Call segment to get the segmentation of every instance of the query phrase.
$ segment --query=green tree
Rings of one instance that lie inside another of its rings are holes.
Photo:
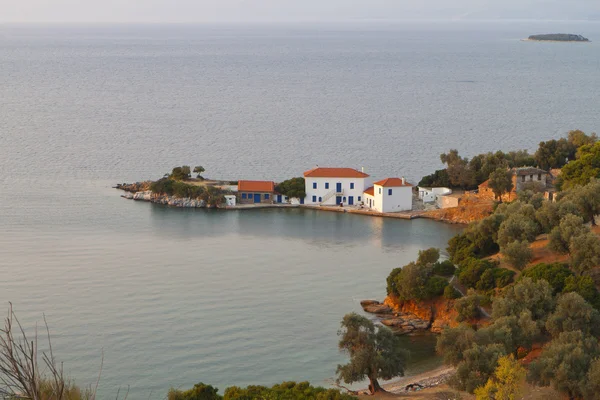
[[[555,311],[551,314],[546,322],[546,328],[553,337],[557,337],[560,333],[565,332],[580,331],[586,335],[600,336],[600,313],[588,303],[578,294],[573,292],[562,294],[558,299]]]
[[[540,142],[539,147],[534,156],[536,162],[538,167],[546,170],[563,167],[569,160],[574,160],[577,148],[565,138],[562,138],[558,140],[551,140],[544,142]]]
[[[466,296],[459,299],[454,302],[454,307],[458,314],[456,319],[460,322],[472,319],[481,317],[481,311],[480,307],[482,302],[484,301],[485,297],[476,293],[473,289],[469,289]]]
[[[530,220],[526,219],[519,215],[512,215],[504,221],[500,226],[498,233],[498,243],[501,249],[502,248],[515,241],[522,241],[533,242],[537,235],[537,226]]]
[[[441,162],[448,165],[446,169],[449,179],[449,181],[452,187],[456,187],[467,188],[472,187],[475,183],[475,177],[468,164],[468,159],[459,156],[458,151],[453,149],[448,152],[440,155]]]
[[[347,400],[356,399],[356,397],[346,394],[340,393],[340,391],[335,389],[325,389],[321,387],[313,387],[307,382],[284,382],[271,387],[259,386],[249,386],[246,388],[242,388],[234,386],[226,389],[224,395],[224,400],[253,400],[257,399],[264,400]]]
[[[504,248],[502,249],[502,253],[506,261],[515,268],[522,271],[533,258],[533,252],[529,245],[528,241],[515,241],[510,243]]]
[[[464,352],[464,360],[458,364],[455,375],[450,379],[449,384],[456,389],[473,393],[476,388],[484,385],[493,374],[498,364],[498,360],[502,357],[506,355],[505,351],[502,345],[495,344],[483,346],[476,344]]]
[[[197,178],[199,179],[203,179],[202,174],[204,171],[205,173],[205,168],[201,166],[195,166],[193,170],[194,173],[197,174]]]
[[[207,385],[203,383],[197,383],[193,388],[186,391],[183,391],[176,389],[171,388],[167,396],[167,400],[220,400],[224,398],[217,394],[218,390],[210,385]]]
[[[512,191],[514,186],[512,180],[513,172],[509,171],[504,168],[499,168],[490,174],[489,179],[489,186],[495,194],[497,200],[502,201],[501,197],[504,193],[508,193]]]
[[[522,278],[531,278],[534,282],[542,279],[548,282],[556,294],[562,292],[565,287],[565,282],[568,278],[574,276],[566,264],[558,262],[549,264],[543,263],[537,264],[525,270],[521,275]]]
[[[432,266],[439,260],[440,254],[439,249],[435,248],[431,248],[424,250],[419,250],[417,260],[417,264],[423,265]]]
[[[585,145],[579,148],[577,152],[577,159],[570,162],[562,168],[559,178],[559,185],[562,190],[569,189],[578,186],[585,185],[593,179],[596,178],[600,178],[600,142],[597,142],[592,145]]]
[[[555,202],[545,201],[539,209],[537,209],[535,217],[537,222],[540,226],[542,228],[542,232],[546,233],[550,233],[553,229],[559,225],[561,218],[559,214],[559,205]]]
[[[581,296],[586,301],[597,309],[600,309],[600,294],[592,277],[586,275],[578,276],[573,276],[571,275],[565,279],[563,293],[575,292]]]
[[[498,366],[494,372],[493,376],[489,379],[485,385],[476,389],[475,394],[477,400],[487,400],[491,399],[498,400],[516,400],[521,398],[522,394],[522,383],[526,376],[526,369],[515,359],[513,355],[501,357],[498,361]]]
[[[441,262],[436,262],[433,266],[433,273],[437,275],[446,276],[444,277],[449,277],[453,276],[456,271],[456,267],[455,266],[450,260],[445,260]]]
[[[506,289],[503,297],[498,297],[494,298],[492,308],[492,318],[497,319],[504,316],[519,315],[526,310],[531,311],[533,320],[545,320],[550,313],[554,310],[555,302],[550,284],[544,280],[534,281],[530,278],[524,278]]]
[[[553,229],[549,235],[549,240],[548,247],[553,251],[562,254],[568,254],[571,241],[573,238],[582,234],[590,230],[584,226],[582,217],[570,214],[562,218],[559,225]]]
[[[367,378],[369,379],[369,389],[371,393],[383,391],[379,384],[378,379],[388,380],[399,376],[403,376],[407,358],[407,354],[401,347],[399,339],[390,329],[382,326],[376,326],[368,319],[355,313],[345,315],[341,323],[342,329],[338,334],[342,337],[339,344],[340,350],[349,354],[350,362],[345,365],[337,365],[338,382],[343,381],[347,383],[359,382]]]
[[[505,316],[494,320],[492,324],[487,327],[480,329],[477,334],[479,344],[498,344],[502,345],[507,353],[511,353],[517,356],[517,352],[520,346],[530,350],[534,342],[540,339],[541,332],[537,322],[533,320],[530,310],[524,310],[518,315]]]
[[[177,167],[173,168],[171,173],[169,177],[174,180],[182,181],[188,179],[191,175],[190,167],[188,166],[180,166],[182,167]]]
[[[587,145],[592,145],[596,143],[598,139],[596,133],[593,133],[590,135],[585,134],[582,130],[573,130],[568,133],[568,138],[567,140],[577,148]]]
[[[600,355],[600,348],[597,338],[584,335],[581,331],[562,332],[546,346],[539,357],[530,364],[527,378],[530,382],[542,386],[552,386],[557,390],[565,393],[572,399],[582,397],[585,384],[592,362]]]
[[[306,197],[305,186],[305,179],[302,177],[296,177],[284,181],[278,184],[275,188],[276,192],[280,193],[290,199],[295,198],[301,199]]]
[[[437,353],[442,355],[446,364],[450,364],[454,366],[458,365],[464,358],[465,351],[472,347],[475,342],[475,331],[469,326],[465,324],[462,324],[457,327],[443,330],[437,339],[436,348]]]
[[[584,186],[576,187],[566,195],[565,199],[573,202],[580,212],[580,214],[584,219],[584,221],[593,223],[591,225],[596,225],[595,220],[595,216],[600,213],[600,181],[595,179],[594,179]]]
[[[581,274],[588,271],[597,266],[600,265],[600,240],[596,235],[589,231],[571,239],[570,247],[569,247],[571,255],[571,264],[572,268],[576,273]]]
[[[584,388],[584,398],[587,400],[596,400],[600,391],[600,358],[593,360],[590,366],[586,378],[586,382]]]

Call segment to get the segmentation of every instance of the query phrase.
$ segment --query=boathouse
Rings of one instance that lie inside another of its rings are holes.
[[[241,180],[238,182],[237,199],[238,204],[253,204],[264,203],[269,204],[274,201],[275,191],[275,184],[271,181],[257,181]]]
[[[306,197],[304,203],[312,205],[339,205],[341,204],[350,206],[362,203],[366,179],[370,176],[364,172],[349,168],[316,167],[308,171],[304,172]]]

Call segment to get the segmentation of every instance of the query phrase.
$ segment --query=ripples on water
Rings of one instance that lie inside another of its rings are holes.
[[[429,221],[398,221],[298,210],[235,212],[171,209],[122,200],[110,186],[117,182],[158,177],[178,163],[203,164],[211,177],[280,179],[296,175],[316,164],[363,166],[376,177],[402,174],[414,180],[438,167],[438,154],[454,146],[467,156],[484,150],[534,148],[538,142],[573,128],[596,130],[598,45],[524,43],[517,40],[532,33],[532,24],[468,25],[318,28],[132,27],[0,27],[0,302],[13,301],[21,319],[32,325],[45,312],[55,336],[57,351],[78,383],[94,382],[102,348],[105,352],[102,393],[113,394],[119,385],[131,385],[136,397],[161,398],[170,385],[189,387],[200,380],[224,386],[306,379],[322,385],[344,358],[337,353],[337,332],[342,315],[357,309],[360,298],[383,297],[388,271],[413,259],[421,248],[442,247],[458,228]],[[582,24],[560,28],[600,38],[598,25]],[[550,25],[535,25],[535,31],[554,31]]]

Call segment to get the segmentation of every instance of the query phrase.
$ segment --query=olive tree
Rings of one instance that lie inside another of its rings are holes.
[[[528,241],[514,241],[503,248],[501,251],[506,261],[515,268],[519,270],[523,270],[526,265],[533,259],[533,252],[529,245]]]
[[[580,331],[587,335],[600,336],[600,313],[588,303],[577,293],[572,292],[563,294],[559,297],[555,311],[551,314],[546,322],[546,328],[551,335],[555,337],[563,332]]]
[[[490,174],[488,184],[492,190],[496,198],[501,201],[503,193],[508,193],[512,191],[514,187],[512,180],[513,174],[512,172],[504,168],[499,168]]]
[[[596,235],[589,231],[573,238],[572,237],[569,248],[571,255],[571,266],[576,273],[581,274],[595,267],[600,265],[600,240]]]
[[[530,363],[527,379],[532,383],[542,386],[553,386],[556,390],[566,393],[571,399],[583,397],[587,377],[593,362],[600,354],[600,347],[597,339],[591,336],[584,335],[581,331],[573,331],[569,332],[563,332],[556,338],[546,345],[539,358]]]
[[[580,235],[589,230],[583,223],[583,219],[581,217],[570,214],[562,218],[558,226],[555,227],[550,233],[548,246],[552,251],[563,254],[569,253],[569,249],[572,238]]]
[[[407,358],[407,352],[400,347],[399,338],[388,327],[376,326],[368,319],[355,313],[346,314],[341,323],[342,328],[338,333],[341,337],[338,349],[349,354],[350,362],[345,365],[337,365],[337,382],[343,381],[347,383],[359,382],[367,378],[369,379],[369,389],[371,393],[383,391],[377,379],[388,380],[399,376],[403,376]]]

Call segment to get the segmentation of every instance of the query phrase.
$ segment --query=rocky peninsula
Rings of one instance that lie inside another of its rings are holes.
[[[529,36],[527,40],[532,41],[549,41],[570,42],[589,42],[589,39],[581,35],[573,34],[538,34]]]

